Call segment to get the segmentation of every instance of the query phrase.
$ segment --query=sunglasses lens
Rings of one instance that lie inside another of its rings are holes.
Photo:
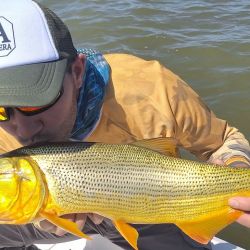
[[[30,115],[37,114],[42,112],[46,110],[51,107],[59,100],[63,93],[63,88],[62,88],[55,100],[50,104],[44,106],[36,107],[16,107],[16,109],[17,109],[23,113],[23,114]]]
[[[51,107],[59,100],[63,93],[63,88],[62,88],[55,100],[51,104],[43,106],[37,107],[14,107],[11,109],[15,109],[19,111],[23,114],[27,116],[30,116],[41,113],[42,112],[47,110]],[[10,119],[9,116],[9,108],[0,107],[0,122],[2,121],[6,121]]]
[[[7,111],[4,107],[0,107],[0,121],[4,121],[8,120],[8,116]]]
[[[38,112],[44,108],[42,107],[18,107],[17,109],[23,112],[28,112],[26,113],[32,112],[30,113],[34,112],[37,112],[38,110]]]

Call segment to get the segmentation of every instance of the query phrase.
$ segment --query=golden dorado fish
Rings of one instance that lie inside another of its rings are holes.
[[[233,168],[186,160],[173,157],[177,152],[172,140],[160,139],[138,141],[131,144],[111,144],[78,142],[56,143],[51,143],[22,148],[3,155],[0,159],[0,224],[24,224],[46,219],[65,230],[81,237],[89,238],[77,228],[76,224],[58,216],[70,213],[96,213],[111,219],[117,229],[133,248],[137,249],[137,242],[138,234],[135,228],[127,223],[136,224],[174,223],[193,239],[204,244],[209,242],[216,233],[239,217],[243,213],[228,207],[228,198],[235,196],[250,196],[250,170],[246,168]]]

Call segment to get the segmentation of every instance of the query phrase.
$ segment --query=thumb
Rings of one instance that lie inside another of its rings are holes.
[[[250,198],[244,197],[234,197],[229,200],[229,205],[233,208],[244,211],[250,211]]]

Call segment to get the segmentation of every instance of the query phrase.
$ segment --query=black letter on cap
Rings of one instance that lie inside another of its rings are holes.
[[[0,36],[4,37],[3,38],[3,39],[2,43],[6,43],[11,42],[8,38],[0,22]]]

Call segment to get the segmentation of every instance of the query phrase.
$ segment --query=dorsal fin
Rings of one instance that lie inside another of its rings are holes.
[[[133,145],[146,148],[159,152],[168,156],[176,157],[180,157],[179,151],[177,145],[177,140],[173,138],[165,138],[161,137],[159,138],[147,139],[141,140],[131,143]]]

